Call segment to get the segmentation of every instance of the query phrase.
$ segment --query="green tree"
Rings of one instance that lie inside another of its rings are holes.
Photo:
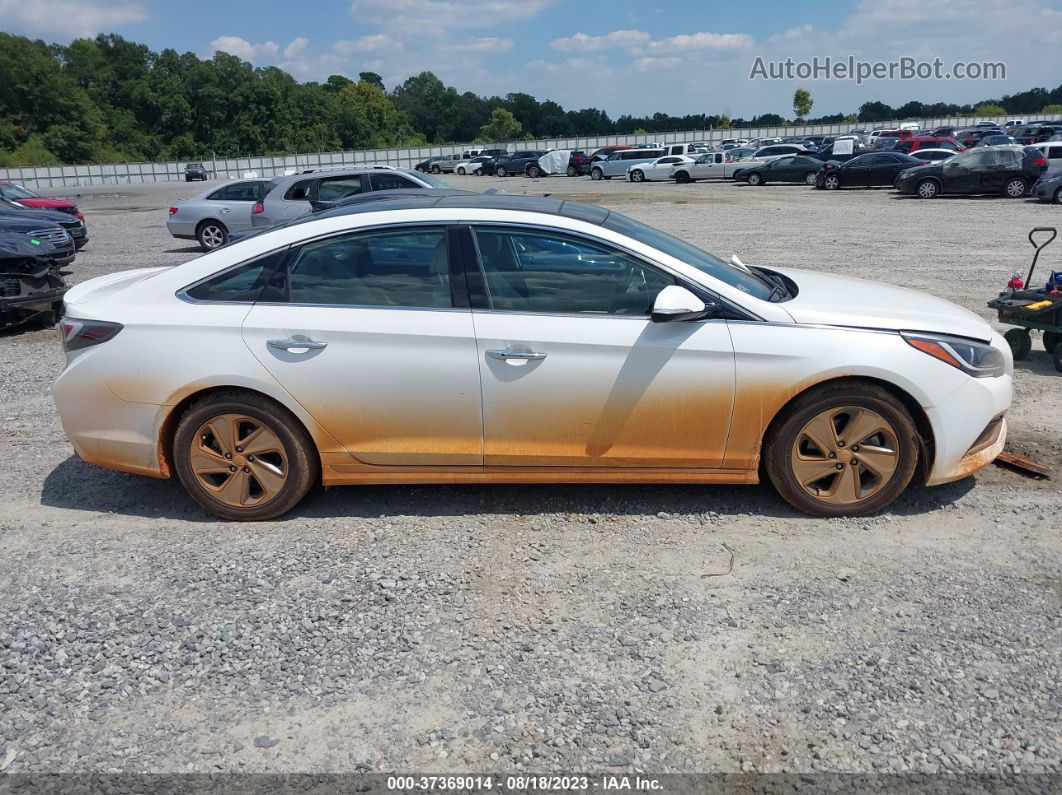
[[[489,120],[479,129],[479,136],[481,140],[489,142],[497,142],[516,139],[520,138],[523,133],[523,129],[521,124],[512,113],[504,108],[496,107],[491,112]]]
[[[1005,108],[995,103],[989,102],[982,102],[974,107],[974,115],[981,116],[1005,116],[1007,112]]]
[[[375,72],[367,71],[359,72],[359,81],[367,83],[376,87],[382,91],[386,90],[381,76]]]
[[[1045,115],[1052,116],[1062,116],[1062,104],[1048,104],[1042,108],[1040,112]]]
[[[807,117],[810,113],[814,103],[809,91],[803,88],[799,88],[794,92],[793,99],[793,108],[798,121]]]
[[[896,118],[895,110],[890,106],[878,101],[872,101],[863,104],[860,108],[858,114],[858,121],[863,122],[874,122],[891,120]]]

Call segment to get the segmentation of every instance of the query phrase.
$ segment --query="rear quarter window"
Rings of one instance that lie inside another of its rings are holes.
[[[256,301],[279,263],[284,259],[287,250],[283,249],[257,258],[249,262],[235,266],[185,289],[183,294],[192,300],[205,302],[252,303]]]

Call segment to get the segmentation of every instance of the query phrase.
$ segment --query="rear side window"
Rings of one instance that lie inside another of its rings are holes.
[[[287,270],[287,300],[292,303],[319,305],[442,308],[452,307],[447,246],[445,228],[398,229],[354,233],[303,245],[291,260]]]
[[[252,303],[257,300],[277,266],[283,260],[287,249],[271,253],[230,269],[184,290],[186,296],[197,301]]]
[[[207,198],[211,200],[232,201],[258,201],[264,194],[269,183],[256,182],[243,182],[230,184],[222,187],[210,194]]]
[[[308,201],[313,180],[303,180],[292,185],[284,195],[284,200],[299,201]]]
[[[322,178],[318,187],[318,199],[322,201],[334,201],[361,193],[362,189],[362,177],[358,175],[340,177]]]

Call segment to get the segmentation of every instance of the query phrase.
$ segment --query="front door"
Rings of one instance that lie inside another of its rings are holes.
[[[302,245],[244,319],[244,341],[261,364],[350,453],[365,464],[415,466],[479,466],[482,462],[482,427],[479,370],[473,324],[463,280],[451,280],[449,248],[451,232],[445,225],[390,228],[346,233]]]
[[[656,294],[676,278],[619,250],[582,237],[526,228],[482,225],[472,229],[479,266],[471,276],[480,283],[482,306],[474,309],[483,396],[484,465],[493,466],[606,468],[617,467],[715,468],[722,464],[734,403],[734,354],[726,321],[719,319],[691,322],[653,323],[648,314]]]

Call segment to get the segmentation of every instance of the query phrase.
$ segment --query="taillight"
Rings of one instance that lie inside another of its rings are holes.
[[[1048,164],[1046,159],[1042,158],[1039,158],[1033,161],[1033,165],[1040,167],[1047,167]]]
[[[63,345],[64,350],[68,352],[85,348],[105,342],[115,337],[123,328],[122,324],[95,320],[82,320],[64,317],[60,325]]]
[[[254,206],[252,210],[252,214],[260,214],[264,212],[264,204],[261,202],[257,202]]]
[[[176,207],[170,207],[169,210],[169,215],[172,216],[178,213],[178,208]]]

